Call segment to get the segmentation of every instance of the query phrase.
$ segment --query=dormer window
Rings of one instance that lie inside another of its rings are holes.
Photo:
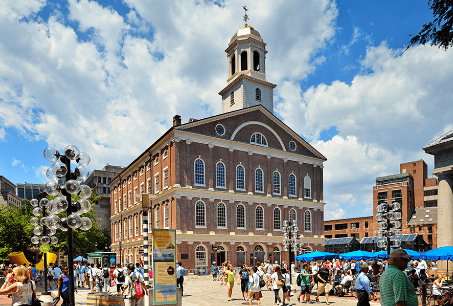
[[[260,133],[256,132],[251,136],[250,143],[265,146],[267,146],[267,141],[265,137],[265,136]]]

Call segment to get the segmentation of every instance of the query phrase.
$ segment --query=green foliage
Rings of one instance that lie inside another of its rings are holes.
[[[444,48],[446,50],[453,45],[453,0],[429,0],[428,4],[433,11],[434,21],[424,24],[423,29],[416,35],[412,35],[408,48],[415,45],[420,44],[424,45],[429,42],[433,45]]]
[[[26,199],[26,205],[19,207],[8,206],[0,207],[0,258],[6,258],[9,253],[20,251],[24,252],[29,248],[37,248],[30,242],[33,235],[33,225],[29,222],[33,216],[32,212],[33,208]],[[74,254],[84,254],[96,251],[96,244],[110,244],[110,233],[108,229],[101,232],[94,216],[95,211],[93,207],[98,202],[101,197],[93,193],[88,200],[91,204],[91,209],[88,213],[81,214],[81,216],[90,218],[92,222],[92,228],[88,231],[83,231],[79,229],[73,230],[73,240]],[[55,236],[58,238],[58,243],[52,246],[53,251],[67,251],[68,242],[67,241],[68,233],[58,229]],[[80,199],[77,195],[72,195],[73,203]],[[61,218],[66,217],[66,211],[57,215]],[[49,200],[56,198],[48,196]]]

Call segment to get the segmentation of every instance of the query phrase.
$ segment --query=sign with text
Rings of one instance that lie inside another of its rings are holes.
[[[177,292],[176,269],[175,256],[176,258],[176,231],[168,229],[153,229],[153,242],[152,246],[153,262],[154,303],[155,305],[172,304],[177,304]]]

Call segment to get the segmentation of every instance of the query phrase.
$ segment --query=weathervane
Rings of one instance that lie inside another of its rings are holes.
[[[246,6],[243,6],[243,8],[245,11],[245,16],[243,16],[243,20],[245,21],[245,27],[249,26],[247,25],[247,21],[249,20],[247,13],[248,10]]]

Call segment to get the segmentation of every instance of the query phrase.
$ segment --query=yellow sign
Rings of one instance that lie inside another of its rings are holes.
[[[155,305],[170,304],[175,304],[177,301],[177,293],[176,270],[175,258],[176,234],[175,230],[161,229],[153,229],[153,257],[154,303]]]
[[[40,247],[40,251],[43,253],[48,253],[50,250],[50,245],[48,244],[42,244]]]

